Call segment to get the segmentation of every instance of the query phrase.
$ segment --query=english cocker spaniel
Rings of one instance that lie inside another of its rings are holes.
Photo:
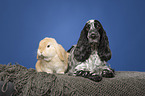
[[[88,20],[86,24],[81,32],[80,37],[78,41],[77,45],[71,46],[73,47],[68,50],[69,54],[70,52],[69,63],[69,74],[72,75],[81,76],[92,80],[97,82],[102,80],[102,77],[106,77],[109,78],[114,77],[115,72],[114,71],[108,64],[107,61],[111,59],[111,51],[109,47],[109,43],[108,38],[105,31],[104,30],[100,22],[96,20]]]

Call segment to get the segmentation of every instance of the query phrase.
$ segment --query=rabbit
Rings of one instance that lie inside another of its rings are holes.
[[[54,73],[63,74],[67,71],[68,67],[68,59],[69,53],[67,53],[63,47],[59,44],[58,44],[54,38],[49,38],[48,37],[44,38],[44,39],[40,41],[39,46],[37,52],[37,59],[38,59],[35,68],[36,66],[36,71],[39,72],[46,72],[52,74]]]

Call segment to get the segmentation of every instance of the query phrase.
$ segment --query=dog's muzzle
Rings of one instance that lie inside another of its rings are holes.
[[[96,30],[90,30],[88,36],[90,37],[88,38],[94,39],[99,38],[99,34],[97,33],[100,33]]]
[[[96,34],[92,34],[91,33],[90,38],[95,39],[97,38]]]
[[[100,35],[98,31],[96,30],[90,30],[90,32],[88,34],[88,38],[90,43],[99,43],[100,37]]]

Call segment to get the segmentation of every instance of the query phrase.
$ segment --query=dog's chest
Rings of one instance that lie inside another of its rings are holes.
[[[102,62],[99,56],[98,55],[97,51],[93,51],[90,56],[85,62],[88,67],[89,70],[93,70],[97,68],[96,67],[101,65],[102,63]]]
[[[82,62],[78,62],[77,67],[76,65],[75,70],[83,70],[87,71],[96,72],[100,66],[101,67],[106,63],[102,61],[101,61],[100,57],[98,55],[97,51],[94,50],[91,54],[90,56],[86,61]]]

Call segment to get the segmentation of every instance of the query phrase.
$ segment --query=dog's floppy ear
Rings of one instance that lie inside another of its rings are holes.
[[[78,61],[83,62],[87,59],[88,59],[91,53],[91,47],[88,40],[87,35],[88,35],[87,24],[86,24],[81,32],[80,37],[77,43],[77,45],[74,51],[74,58]]]
[[[111,55],[112,55],[111,51],[109,47],[109,41],[105,31],[102,26],[100,22],[96,20],[94,21],[99,23],[101,27],[99,31],[100,35],[100,43],[98,47],[98,51],[100,51],[98,53],[100,58],[101,58],[102,61],[107,61],[111,59]]]

